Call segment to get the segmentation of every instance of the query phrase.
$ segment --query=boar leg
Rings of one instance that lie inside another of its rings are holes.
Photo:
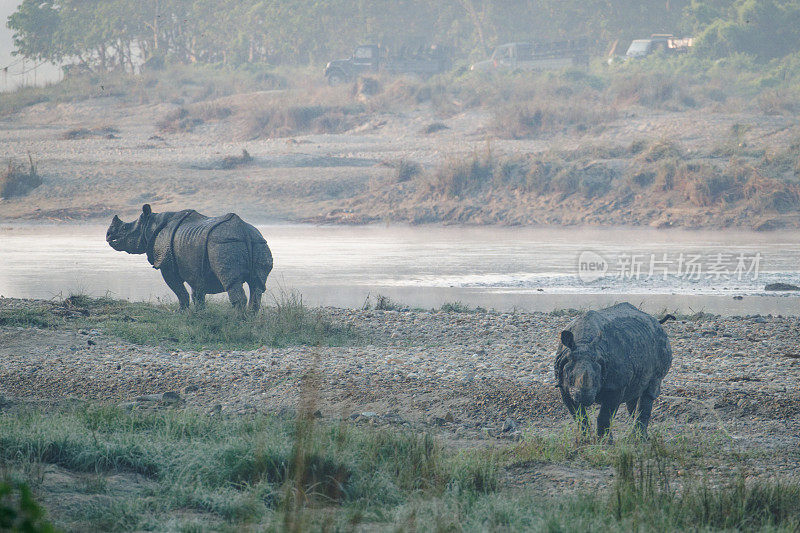
[[[169,287],[176,295],[179,301],[180,307],[181,310],[188,309],[189,305],[189,295],[182,280],[170,269],[162,269],[161,272],[163,278]]]
[[[192,300],[194,304],[196,309],[205,309],[205,298],[206,294],[199,290],[192,288]]]

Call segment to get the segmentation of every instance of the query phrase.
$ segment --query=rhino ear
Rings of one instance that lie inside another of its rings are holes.
[[[116,225],[122,222],[118,215],[114,215],[113,219],[112,220],[112,225]]]
[[[149,216],[152,212],[151,206],[148,204],[144,204],[142,207],[142,211],[145,216]]]
[[[604,357],[598,355],[597,360],[601,370],[601,376],[605,376],[606,366],[606,361]]]
[[[576,347],[573,335],[571,331],[566,330],[561,332],[561,343],[568,348],[572,350]]]

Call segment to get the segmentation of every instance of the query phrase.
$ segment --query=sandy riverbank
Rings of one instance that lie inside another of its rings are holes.
[[[0,145],[7,156],[21,163],[31,157],[45,182],[27,196],[0,201],[0,220],[107,220],[114,214],[133,217],[146,201],[159,211],[193,208],[210,215],[234,211],[254,222],[303,221],[350,224],[372,222],[526,225],[625,225],[666,227],[775,229],[800,227],[792,186],[772,179],[786,174],[785,169],[762,168],[788,149],[796,135],[793,117],[723,109],[654,110],[634,106],[619,118],[582,133],[569,129],[521,139],[506,139],[496,131],[492,109],[473,108],[443,116],[426,104],[402,110],[372,110],[343,132],[249,138],[241,135],[250,110],[269,108],[281,93],[259,92],[203,102],[201,109],[228,109],[230,117],[207,119],[188,131],[164,131],[157,124],[184,108],[172,103],[137,105],[118,97],[98,97],[79,102],[34,104],[0,120]],[[485,156],[488,150],[497,166],[492,177],[467,177],[504,183],[489,191],[451,192],[446,169]],[[507,183],[505,172],[515,168],[523,184]],[[712,191],[702,184],[716,174],[721,180]],[[675,187],[668,193],[655,189],[663,179]],[[234,160],[245,148],[251,157],[245,161]],[[428,134],[430,124],[439,124],[443,127]]]

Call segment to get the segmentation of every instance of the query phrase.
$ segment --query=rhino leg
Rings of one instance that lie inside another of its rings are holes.
[[[626,403],[629,415],[634,416],[639,398],[634,398]]]
[[[639,412],[634,424],[634,427],[637,433],[643,438],[647,438],[647,429],[651,415],[654,399],[646,393],[639,399]]]
[[[227,291],[230,301],[234,308],[241,312],[244,312],[247,302],[247,297],[243,288],[241,284],[236,284],[228,289]]]
[[[165,269],[161,268],[162,277],[170,288],[176,295],[179,301],[180,307],[181,310],[188,309],[189,305],[189,295],[185,287],[182,279],[170,269]]]
[[[196,289],[192,288],[192,300],[194,304],[196,309],[204,309],[206,304],[205,305],[205,301],[206,293]]]
[[[612,401],[611,403],[602,403],[600,407],[600,411],[598,415],[597,424],[597,434],[599,439],[607,438],[608,445],[613,443],[613,438],[610,429],[611,422],[619,406],[620,405]]]
[[[558,386],[563,401],[571,414],[579,425],[580,432],[583,437],[589,437],[591,429],[586,411],[583,407],[575,403],[567,391],[563,387]]]
[[[591,427],[586,409],[582,406],[578,405],[575,410],[574,416],[579,426],[580,436],[581,439],[586,439],[590,438],[591,432]]]
[[[250,311],[254,312],[258,312],[260,308],[263,291],[258,287],[256,283],[248,282],[249,291],[250,291],[249,307]]]

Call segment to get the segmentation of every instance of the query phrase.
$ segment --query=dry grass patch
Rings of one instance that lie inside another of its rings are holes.
[[[346,106],[326,105],[290,105],[274,104],[247,114],[243,118],[243,125],[242,134],[244,138],[251,139],[275,137],[284,137],[301,134],[341,133],[363,123],[366,119],[361,106],[355,105]]]
[[[95,137],[101,137],[109,139],[113,139],[118,138],[119,129],[112,126],[100,126],[102,127],[90,128],[77,128],[69,130],[63,134],[62,138],[66,140],[78,140]]]
[[[493,112],[493,128],[497,134],[503,137],[519,139],[531,137],[541,134],[572,130],[578,133],[585,132],[616,119],[618,115],[616,109],[591,98],[561,99],[537,98],[532,101],[501,106]]]
[[[0,174],[0,197],[5,199],[27,195],[31,191],[44,183],[33,162],[29,155],[29,165],[27,169],[9,160],[6,170]]]

